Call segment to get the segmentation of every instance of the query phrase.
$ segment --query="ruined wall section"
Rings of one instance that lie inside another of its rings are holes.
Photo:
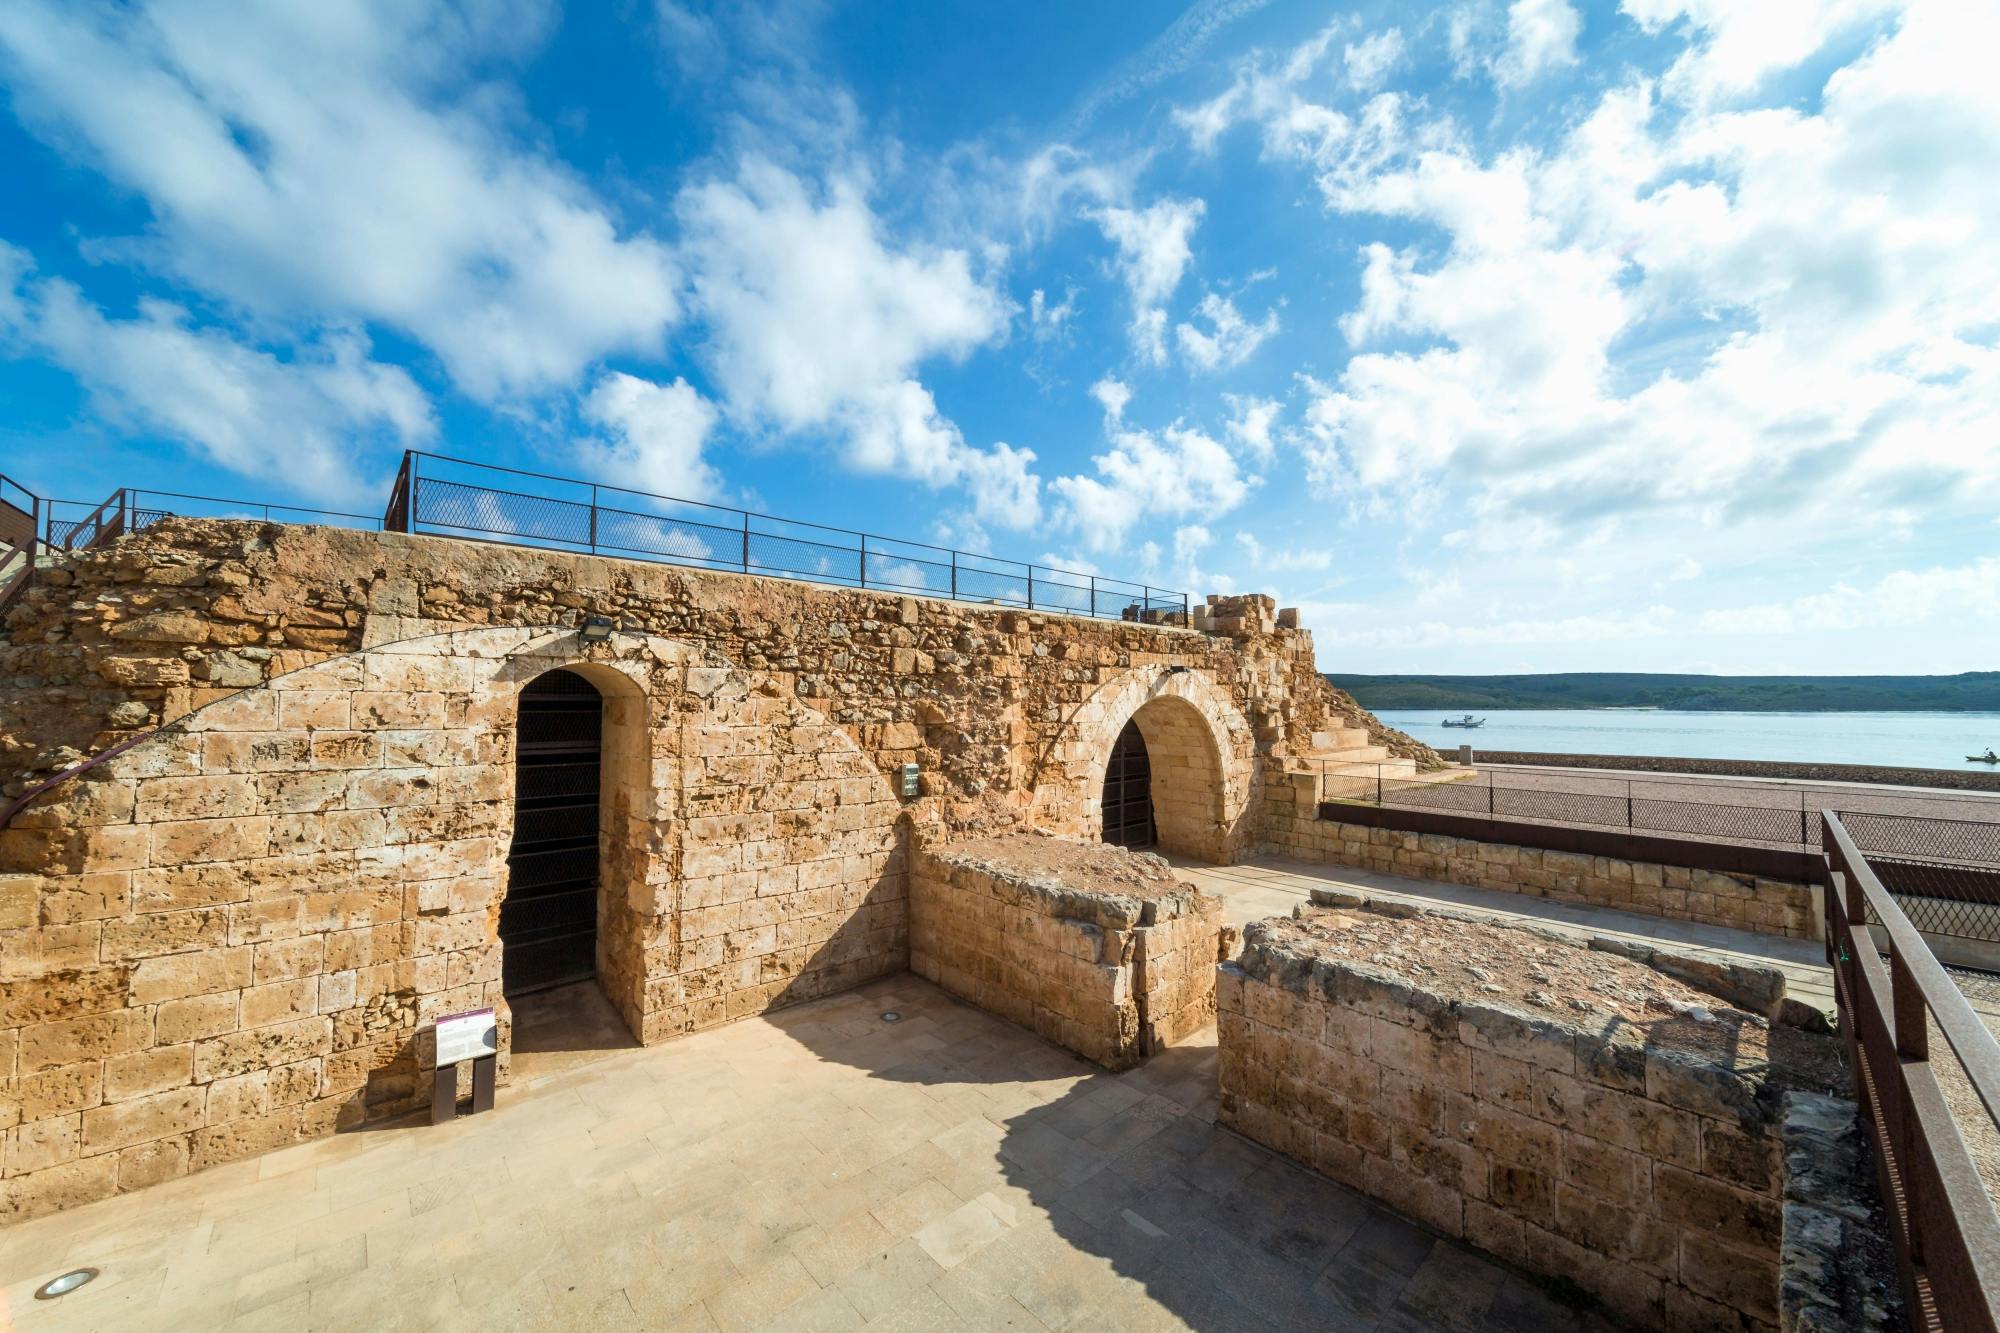
[[[576,624],[587,615],[609,616],[625,628],[694,644],[745,670],[766,671],[845,728],[886,773],[914,760],[926,771],[924,795],[952,828],[1000,828],[1019,822],[1034,786],[1069,780],[1042,770],[1073,728],[1075,713],[1107,679],[1137,667],[1188,666],[1215,680],[1251,727],[1260,756],[1306,753],[1314,733],[1354,723],[1339,694],[1317,673],[1310,631],[1276,623],[1267,597],[1219,598],[1203,609],[1213,632],[1084,619],[550,551],[321,527],[172,518],[46,571],[9,617],[0,650],[0,793],[11,799],[36,779],[219,698],[368,645],[471,626]]]
[[[513,823],[515,717],[520,687],[555,666],[584,674],[607,701],[598,968],[605,991],[634,1033],[649,1041],[845,988],[907,966],[903,809],[849,734],[765,675],[715,664],[698,648],[637,634],[585,651],[567,631],[497,628],[423,636],[332,659],[209,704],[22,813],[0,837],[0,1219],[65,1207],[413,1108],[424,1101],[430,1024],[438,1015],[491,1004],[501,1011],[503,1070],[510,1038],[498,930]]]

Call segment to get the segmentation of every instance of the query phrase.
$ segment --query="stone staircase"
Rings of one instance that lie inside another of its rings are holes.
[[[1284,757],[1284,778],[1294,788],[1294,800],[1313,807],[1326,800],[1375,800],[1385,783],[1396,786],[1465,781],[1476,775],[1474,768],[1455,767],[1419,773],[1415,759],[1393,757],[1385,746],[1373,743],[1365,728],[1341,728],[1315,733],[1306,752]]]

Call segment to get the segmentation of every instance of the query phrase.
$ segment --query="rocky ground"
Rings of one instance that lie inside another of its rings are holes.
[[[1085,843],[1036,832],[1015,835],[961,840],[932,849],[934,853],[959,863],[970,864],[1000,878],[1025,882],[1056,881],[1069,890],[1110,894],[1146,900],[1196,893],[1194,887],[1177,876],[1161,856],[1100,843]]]
[[[1325,908],[1277,925],[1281,934],[1312,940],[1316,950],[1397,973],[1450,1002],[1502,1003],[1567,1024],[1603,1031],[1620,1025],[1634,1030],[1648,1046],[1687,1050],[1744,1072],[1769,1070],[1774,1083],[1820,1092],[1837,1092],[1847,1087],[1840,1047],[1833,1038],[1775,1025],[1702,989],[1633,959],[1513,927],[1442,915],[1397,916],[1361,909]]]

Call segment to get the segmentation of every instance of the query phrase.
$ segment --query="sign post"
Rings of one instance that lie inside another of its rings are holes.
[[[438,1017],[435,1026],[436,1064],[432,1114],[433,1124],[453,1119],[458,1115],[456,1065],[466,1061],[472,1061],[473,1091],[471,1114],[493,1109],[497,1067],[497,1019],[491,1007]]]

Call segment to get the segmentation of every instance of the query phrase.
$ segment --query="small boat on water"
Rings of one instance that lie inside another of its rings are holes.
[[[1982,755],[1966,755],[1967,762],[1983,763],[2000,765],[2000,755],[1990,748]]]
[[[1475,718],[1471,713],[1466,713],[1459,719],[1443,719],[1441,725],[1447,727],[1477,728],[1484,725],[1486,718]]]

